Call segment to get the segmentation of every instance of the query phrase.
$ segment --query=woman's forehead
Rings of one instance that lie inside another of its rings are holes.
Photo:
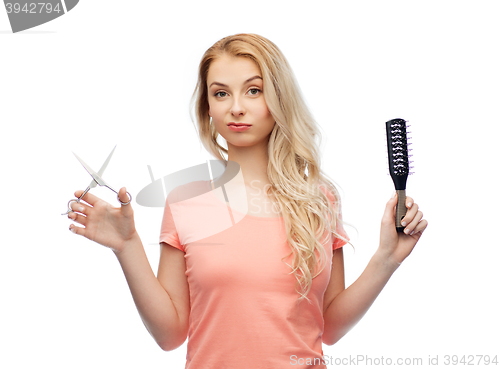
[[[242,83],[257,75],[261,76],[260,70],[257,64],[249,58],[243,57],[236,57],[225,55],[214,60],[210,65],[207,76],[207,80],[208,86],[214,82],[218,82],[223,84]]]

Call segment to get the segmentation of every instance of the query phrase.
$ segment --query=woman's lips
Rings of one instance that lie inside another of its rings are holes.
[[[232,123],[232,122],[227,125],[229,126],[238,126],[236,127],[245,126],[251,126],[251,124],[241,123]]]
[[[236,132],[240,132],[248,130],[251,128],[251,125],[247,124],[241,124],[229,123],[228,126],[229,129]]]

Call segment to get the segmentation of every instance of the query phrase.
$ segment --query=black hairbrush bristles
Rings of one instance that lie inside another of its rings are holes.
[[[410,145],[407,141],[406,121],[402,119],[398,118],[386,122],[387,143],[389,167],[389,172],[393,180],[398,197],[398,203],[396,209],[396,228],[398,232],[402,232],[404,228],[401,224],[401,220],[406,214],[406,192],[405,194],[407,178],[409,174],[414,174],[409,171],[411,169],[408,152],[409,151],[408,146]]]

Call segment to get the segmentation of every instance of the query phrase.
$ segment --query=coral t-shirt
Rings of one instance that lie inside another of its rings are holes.
[[[190,310],[186,363],[185,369],[266,369],[295,368],[326,368],[322,360],[323,307],[324,294],[330,279],[333,250],[342,247],[346,242],[332,236],[329,240],[325,238],[327,261],[323,270],[314,280],[307,296],[312,303],[304,300],[297,304],[296,279],[292,272],[293,254],[284,259],[291,251],[287,241],[282,217],[260,217],[239,213],[207,193],[185,201],[172,202],[170,194],[166,202],[159,240],[185,252],[186,274],[190,292]],[[348,239],[347,234],[338,222],[336,232]],[[230,226],[221,226],[221,221],[227,213]],[[329,200],[334,201],[333,195],[327,193]],[[240,216],[239,221],[234,223],[235,216]]]

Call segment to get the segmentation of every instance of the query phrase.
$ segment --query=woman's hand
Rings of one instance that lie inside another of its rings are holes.
[[[407,212],[402,220],[402,224],[405,228],[404,233],[396,231],[395,222],[395,208],[397,204],[398,198],[397,194],[388,201],[381,223],[380,242],[379,249],[376,251],[387,261],[394,264],[397,268],[405,258],[410,254],[426,228],[428,224],[427,220],[423,219],[423,215],[418,206],[411,197],[406,197],[406,202]]]
[[[82,199],[87,203],[82,203],[72,202],[70,205],[73,211],[68,214],[68,217],[75,222],[85,227],[78,227],[74,225],[70,225],[70,230],[79,235],[83,236],[104,246],[111,248],[115,253],[123,251],[126,242],[132,239],[136,232],[131,204],[123,205],[119,208],[112,207],[110,204],[91,194],[87,193]],[[122,202],[130,201],[124,187],[119,190],[119,197]],[[74,195],[78,198],[84,191],[81,190],[77,190]]]

